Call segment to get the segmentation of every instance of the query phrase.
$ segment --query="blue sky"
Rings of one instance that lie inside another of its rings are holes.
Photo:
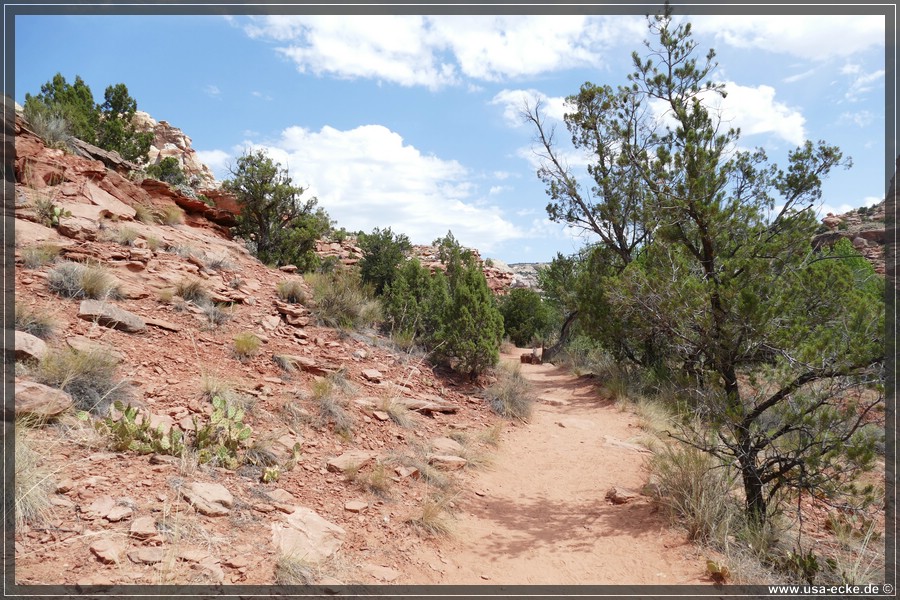
[[[544,186],[537,178],[531,131],[517,115],[523,99],[543,99],[549,123],[557,123],[559,139],[566,141],[563,100],[586,81],[615,86],[626,82],[633,50],[642,51],[647,32],[644,16],[599,15],[589,16],[208,16],[18,15],[15,19],[15,98],[20,104],[58,71],[71,83],[80,74],[100,101],[106,85],[124,82],[141,109],[184,130],[219,180],[228,177],[227,167],[247,148],[264,148],[288,169],[295,182],[309,187],[338,225],[353,231],[389,226],[418,243],[429,243],[450,229],[462,243],[507,262],[549,261],[557,251],[570,254],[584,243],[577,233],[547,219]],[[874,16],[742,16],[690,15],[701,55],[715,47],[719,66],[714,78],[727,84],[722,113],[742,129],[741,148],[764,147],[771,158],[784,166],[787,152],[809,138],[837,145],[854,160],[853,169],[835,172],[823,186],[822,215],[876,203],[886,194],[884,17]]]

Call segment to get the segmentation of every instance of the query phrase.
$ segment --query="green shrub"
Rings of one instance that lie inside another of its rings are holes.
[[[402,234],[394,234],[389,227],[383,230],[376,228],[371,233],[359,237],[358,243],[363,252],[363,256],[359,263],[361,279],[365,283],[373,286],[375,295],[381,295],[386,287],[392,283],[397,273],[399,266],[411,249],[411,245],[407,236]]]
[[[244,332],[235,336],[233,343],[233,351],[235,355],[239,360],[243,361],[257,354],[261,343],[260,338],[249,332]]]
[[[358,273],[352,270],[341,270],[330,274],[307,274],[306,279],[311,288],[317,318],[327,326],[345,329],[358,329],[373,324],[380,316],[380,307],[376,300],[371,299],[369,290],[361,283]]]
[[[318,200],[313,196],[302,202],[301,197],[306,190],[302,187],[294,186],[288,172],[266,155],[264,151],[259,150],[240,157],[231,173],[232,177],[223,183],[223,188],[234,194],[241,209],[233,232],[248,242],[248,247],[261,262],[278,266],[293,264],[303,273],[313,269],[318,261],[315,251],[316,241],[330,230],[331,222],[324,210],[316,207]]]
[[[302,284],[302,280],[294,278],[277,283],[277,294],[281,299],[291,303],[305,304],[307,301],[305,292]]]
[[[27,247],[22,250],[21,254],[24,266],[29,269],[36,269],[50,263],[54,262],[61,252],[61,247],[51,244],[39,244],[39,245]]]
[[[171,185],[182,185],[187,183],[187,178],[179,163],[178,159],[170,156],[164,158],[157,163],[149,166],[145,169],[148,176]]]
[[[35,377],[38,382],[61,389],[73,397],[76,409],[87,411],[101,416],[106,415],[110,406],[117,400],[126,400],[129,394],[126,384],[116,376],[117,360],[109,354],[101,351],[82,352],[67,348],[58,350],[51,350],[38,362]]]
[[[95,103],[93,93],[81,77],[76,75],[74,84],[69,84],[61,74],[57,73],[52,79],[41,86],[41,93],[35,96],[26,92],[24,108],[32,120],[38,120],[37,114],[65,120],[66,127],[56,127],[78,138],[107,150],[118,152],[126,161],[145,162],[154,135],[149,132],[137,133],[132,120],[137,109],[137,102],[129,95],[127,87],[122,82],[105,88],[103,103]]]
[[[518,363],[511,367],[504,364],[497,371],[497,381],[484,390],[485,395],[492,410],[503,417],[524,420],[530,417],[535,400],[534,394],[530,384],[522,375]]]
[[[51,318],[43,314],[33,310],[26,306],[16,303],[15,306],[15,329],[35,336],[42,339],[47,340],[54,334],[55,324]]]
[[[404,340],[408,340],[408,345],[411,346],[418,340],[425,342],[434,329],[427,311],[432,289],[439,281],[440,275],[433,278],[429,271],[420,264],[419,260],[414,258],[407,261],[400,266],[393,282],[385,286],[381,299],[384,314],[383,329],[402,344]]]
[[[499,303],[499,308],[503,318],[505,335],[509,337],[514,344],[521,347],[529,346],[535,339],[546,339],[554,329],[559,319],[550,305],[544,302],[539,294],[533,290],[525,288],[512,289]]]
[[[113,279],[103,268],[96,266],[86,266],[79,263],[66,261],[56,265],[49,273],[48,282],[51,291],[65,297],[99,299],[118,297],[119,293],[118,287]]]
[[[457,372],[468,374],[474,378],[485,369],[496,364],[499,359],[499,348],[503,335],[503,318],[496,305],[495,299],[487,284],[484,274],[471,252],[463,250],[449,231],[446,237],[435,241],[446,270],[445,285],[440,285],[441,279],[437,279],[438,284],[432,289],[427,311],[436,321],[430,343],[434,357],[439,360],[450,363]]]

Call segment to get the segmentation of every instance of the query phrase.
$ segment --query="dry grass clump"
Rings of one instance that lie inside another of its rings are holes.
[[[372,493],[380,497],[387,497],[393,482],[388,468],[383,462],[377,462],[372,469],[363,473],[356,469],[348,473],[348,478],[354,481],[364,490]]]
[[[136,204],[131,207],[135,210],[135,220],[144,223],[152,223],[156,222],[156,217],[153,210],[145,204]]]
[[[209,302],[209,294],[200,280],[196,279],[182,279],[175,285],[175,294],[182,297],[186,301],[194,302],[196,304],[205,304]]]
[[[112,234],[112,240],[119,244],[126,246],[132,246],[139,236],[138,232],[133,229],[126,227],[121,227]]]
[[[52,337],[54,333],[56,325],[54,320],[44,314],[39,313],[24,305],[17,303],[15,305],[15,330],[25,332],[40,338],[46,340]]]
[[[182,223],[184,216],[184,211],[176,205],[167,205],[155,213],[156,220],[161,224],[172,226]]]
[[[24,266],[29,269],[37,269],[42,267],[55,261],[59,255],[62,249],[60,246],[45,243],[27,247],[21,251],[21,255]]]
[[[302,281],[298,278],[293,278],[278,283],[276,288],[277,294],[284,301],[297,304],[307,304],[306,294],[303,288]]]
[[[503,364],[497,371],[497,381],[484,390],[485,395],[492,410],[503,417],[524,420],[530,417],[535,399],[533,392],[529,383],[522,375],[519,365],[510,366]]]
[[[311,390],[313,399],[318,405],[318,426],[324,426],[332,423],[335,432],[348,439],[352,434],[354,423],[351,416],[337,397],[336,386],[332,378],[323,378],[313,382]]]
[[[249,332],[244,332],[235,336],[233,342],[233,353],[239,360],[244,361],[256,355],[261,344],[260,338],[254,334]]]
[[[101,299],[118,297],[120,293],[114,279],[109,273],[99,266],[89,266],[69,261],[65,261],[58,264],[49,272],[48,283],[51,291],[67,298],[80,298]]]
[[[297,556],[281,554],[278,558],[275,565],[275,585],[295,585],[302,586],[315,584],[321,576],[320,568],[317,565]]]
[[[108,353],[103,351],[81,352],[70,348],[50,350],[42,360],[38,362],[35,372],[35,377],[38,382],[61,389],[73,397],[76,408],[102,416],[106,415],[110,406],[117,400],[126,400],[129,394],[125,382],[116,376],[117,360]]]
[[[690,539],[696,541],[709,541],[723,538],[722,531],[730,526],[733,516],[726,500],[734,484],[727,476],[726,470],[709,455],[691,446],[662,446],[653,456],[649,463],[651,472],[658,482],[661,501],[687,530]]]
[[[35,446],[28,438],[29,429],[18,422],[15,427],[15,523],[17,528],[21,528],[26,523],[33,526],[38,525],[45,521],[51,513],[52,505],[50,501],[51,495],[55,489],[55,484],[51,477],[51,472],[42,465],[42,458]]]
[[[292,373],[296,371],[296,367],[294,362],[289,356],[277,354],[273,354],[273,360],[280,369],[286,373]]]
[[[426,535],[440,537],[448,536],[452,531],[451,525],[448,520],[446,510],[450,500],[445,496],[428,495],[423,500],[421,508],[421,512],[418,516],[408,519],[407,522],[420,532]]]
[[[380,400],[377,408],[388,415],[392,421],[401,427],[409,429],[415,427],[416,422],[412,415],[412,412],[405,405],[398,402],[391,398],[385,397]]]
[[[229,260],[227,256],[221,255],[214,255],[216,256],[207,257],[204,262],[207,268],[218,271],[229,271],[234,269],[235,265]]]
[[[223,324],[231,319],[231,313],[222,309],[218,304],[211,302],[203,305],[203,311],[207,321],[208,328],[213,329]]]

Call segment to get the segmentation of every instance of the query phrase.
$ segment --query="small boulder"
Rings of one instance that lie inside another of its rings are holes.
[[[431,464],[440,469],[445,470],[458,470],[464,467],[468,461],[462,457],[450,455],[429,455],[427,458],[429,464]]]
[[[40,360],[47,354],[47,346],[45,342],[39,338],[26,332],[19,331],[15,331],[15,356],[16,360],[26,360],[31,359],[36,360]]]
[[[366,369],[362,371],[362,376],[367,380],[374,383],[379,383],[382,381],[383,377],[382,373],[376,369]]]
[[[108,564],[115,564],[119,563],[125,548],[122,544],[116,542],[109,538],[104,537],[94,541],[90,547],[90,551],[102,562]]]
[[[48,418],[56,416],[66,411],[75,403],[69,394],[58,389],[34,382],[16,380],[15,385],[15,413],[17,417],[31,415],[40,418]]]
[[[181,493],[190,504],[200,513],[209,516],[223,516],[229,514],[233,501],[233,496],[223,485],[215,483],[208,483],[194,482],[182,488]]]
[[[607,492],[605,498],[612,503],[619,505],[628,503],[638,497],[638,493],[624,488],[612,487]]]
[[[450,438],[444,437],[440,437],[432,440],[431,445],[432,450],[437,454],[442,455],[453,455],[458,456],[462,453],[464,449],[461,444]]]

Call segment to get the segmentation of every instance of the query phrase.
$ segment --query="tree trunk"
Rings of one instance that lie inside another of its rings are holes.
[[[739,433],[739,445],[741,453],[738,459],[740,465],[743,485],[745,494],[746,512],[751,523],[760,526],[766,523],[767,507],[762,482],[758,471],[757,458],[756,452],[751,451],[751,442],[748,431],[742,429]]]
[[[568,341],[570,334],[570,329],[576,318],[579,311],[576,310],[569,314],[563,324],[560,334],[559,339],[556,344],[548,348],[544,348],[542,352],[542,362],[552,362],[553,358],[562,350]]]

